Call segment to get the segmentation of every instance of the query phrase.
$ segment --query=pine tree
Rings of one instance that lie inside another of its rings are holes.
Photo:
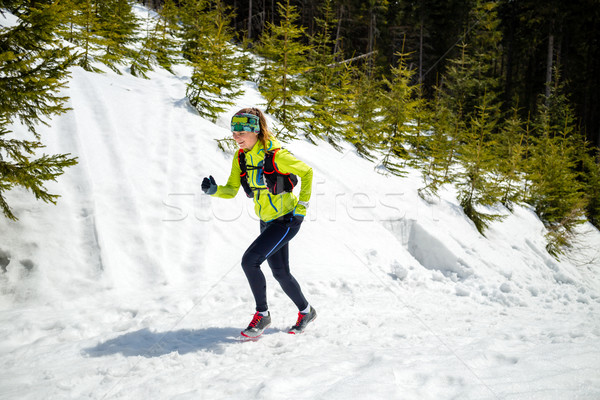
[[[326,0],[323,4],[321,10],[321,16],[315,19],[317,30],[316,34],[311,37],[311,43],[308,60],[310,68],[302,77],[305,81],[303,85],[308,89],[306,95],[309,99],[310,103],[304,119],[306,137],[310,140],[314,137],[325,139],[336,148],[340,148],[338,142],[346,136],[345,132],[350,130],[355,121],[355,117],[351,111],[353,107],[354,67],[348,62],[338,61],[342,56],[341,48],[336,50],[333,38],[333,30],[338,22],[334,15],[332,0]]]
[[[520,183],[524,169],[524,158],[526,151],[525,143],[529,127],[524,127],[519,115],[519,110],[515,107],[512,111],[512,115],[505,121],[501,130],[497,136],[497,146],[494,152],[498,163],[498,185],[502,191],[501,202],[507,208],[512,211],[514,204],[522,200],[524,195],[523,190]]]
[[[493,149],[495,145],[495,130],[497,121],[494,117],[495,111],[489,107],[484,96],[481,104],[478,108],[478,113],[472,120],[467,130],[463,132],[462,141],[457,159],[461,167],[454,178],[460,203],[465,213],[475,225],[479,232],[483,235],[490,222],[500,219],[500,215],[488,213],[481,211],[481,207],[491,207],[500,203],[503,192],[495,180],[491,179],[491,174],[496,170],[496,159]]]
[[[134,55],[131,66],[131,71],[132,75],[147,78],[147,72],[153,69],[153,65],[157,65],[172,73],[172,66],[179,51],[178,47],[179,43],[176,38],[178,33],[179,28],[177,24],[177,8],[172,0],[166,0],[158,14],[158,18],[153,22],[149,17],[147,21],[146,35],[142,43],[140,50]]]
[[[424,183],[424,186],[418,189],[418,193],[420,197],[427,201],[431,201],[433,197],[437,197],[439,189],[445,184],[450,183],[452,178],[452,169],[458,152],[459,142],[459,132],[464,131],[465,127],[464,121],[460,118],[461,110],[458,115],[452,112],[447,106],[448,102],[443,91],[437,88],[437,94],[432,105],[431,120],[432,131],[430,135],[426,136],[424,142],[425,149],[421,163],[421,171]]]
[[[501,59],[500,46],[502,36],[498,29],[499,21],[496,10],[497,2],[491,1],[477,0],[475,7],[471,10],[470,23],[475,25],[467,37],[467,42],[458,46],[461,51],[460,56],[449,61],[448,69],[444,76],[444,90],[448,95],[450,101],[446,106],[456,114],[460,111],[461,116],[467,123],[479,113],[478,109],[481,104],[481,99],[485,96],[488,105],[500,109],[499,90],[499,73],[496,62]]]
[[[586,206],[586,215],[589,221],[600,230],[600,150],[587,148],[589,150],[580,152],[581,162],[584,171],[583,175],[585,184]]]
[[[251,48],[254,46],[248,39],[244,39],[240,47],[238,47],[237,62],[237,67],[240,80],[254,81],[258,81],[258,64],[255,60],[255,55],[251,52]]]
[[[260,43],[256,50],[266,59],[261,74],[259,89],[267,101],[266,111],[278,119],[282,126],[281,133],[284,140],[295,136],[299,121],[304,117],[307,107],[300,99],[307,93],[300,76],[309,68],[306,59],[307,52],[311,49],[306,45],[302,44],[301,40],[305,35],[304,29],[297,25],[299,14],[296,7],[292,6],[289,0],[278,3],[278,10],[280,18],[279,24],[267,23],[267,28],[261,36]]]
[[[150,47],[155,53],[156,63],[167,71],[172,72],[173,59],[180,55],[181,48],[178,40],[180,28],[178,22],[178,10],[173,0],[165,0],[159,12],[159,19],[155,28],[155,33],[156,39]]]
[[[423,131],[427,130],[426,123],[426,117],[425,101],[420,95],[420,85],[411,85],[415,72],[409,69],[407,63],[408,54],[398,53],[399,60],[398,65],[392,68],[392,79],[384,78],[383,83],[385,87],[382,92],[382,114],[381,125],[384,136],[383,143],[387,152],[383,163],[388,170],[395,174],[402,174],[402,166],[397,163],[398,159],[416,166],[418,158],[422,157],[423,147]]]
[[[121,73],[117,66],[126,63],[126,59],[132,58],[135,53],[129,46],[137,42],[138,21],[128,0],[104,0],[99,3],[97,8],[98,18],[98,24],[95,28],[95,34],[101,37],[100,44],[103,52],[99,55],[98,60],[119,74]]]
[[[562,85],[557,86],[551,89],[551,94],[549,98],[544,97],[540,99],[538,115],[534,121],[535,135],[530,156],[526,167],[528,179],[530,183],[527,201],[534,206],[536,213],[548,229],[547,240],[548,238],[547,250],[555,256],[561,254],[564,248],[569,246],[574,234],[574,229],[582,220],[586,204],[583,184],[576,165],[581,149],[576,146],[579,141],[573,114],[567,99],[562,92]]]
[[[331,105],[336,121],[330,134],[328,134],[328,141],[336,146],[339,139],[344,139],[348,137],[350,133],[354,131],[354,127],[357,122],[357,116],[354,110],[354,105],[357,101],[355,88],[356,76],[356,67],[349,63],[344,63],[342,68],[337,75],[337,82],[334,86],[334,91],[331,101]]]
[[[63,21],[63,26],[60,33],[65,39],[81,47],[77,63],[87,71],[102,72],[99,68],[93,66],[94,62],[100,62],[120,74],[118,66],[126,63],[125,59],[132,58],[135,54],[132,47],[137,41],[138,22],[133,12],[132,7],[128,0],[62,0],[65,6],[70,9],[70,13]]]
[[[499,79],[494,68],[494,60],[499,57],[498,48],[501,36],[497,29],[498,21],[495,10],[495,2],[483,1],[479,0],[471,12],[471,20],[476,21],[477,29],[472,30],[467,43],[462,45],[460,57],[450,61],[439,96],[438,102],[445,111],[441,114],[444,119],[442,126],[450,130],[451,139],[448,143],[452,144],[451,150],[460,166],[458,170],[450,175],[446,174],[458,189],[460,202],[466,215],[471,219],[482,234],[490,222],[500,217],[497,215],[484,213],[481,208],[495,205],[502,199],[498,181],[490,178],[498,172],[493,151],[498,131],[497,123],[501,106],[497,93]]]
[[[330,141],[334,142],[335,133],[338,129],[337,111],[333,106],[336,89],[344,65],[335,63],[336,55],[333,50],[334,45],[332,37],[332,30],[337,22],[333,13],[332,0],[325,0],[321,10],[322,16],[315,19],[317,30],[316,34],[310,37],[311,47],[307,59],[310,68],[303,76],[307,90],[306,96],[310,99],[310,103],[305,120],[306,125],[305,136],[312,141],[312,136],[322,139],[329,137]]]
[[[356,101],[355,78],[355,67],[348,63],[343,63],[331,68],[330,80],[324,80],[319,84],[315,84],[312,88],[319,91],[313,94],[314,101],[311,105],[306,120],[306,128],[310,134],[323,138],[335,148],[340,149],[339,142],[349,137],[355,130],[356,118],[354,105]]]
[[[147,73],[153,69],[155,64],[154,54],[155,46],[155,29],[159,26],[159,22],[155,23],[155,28],[149,26],[151,23],[150,18],[145,18],[147,19],[143,22],[146,26],[145,31],[145,36],[138,51],[133,54],[129,72],[134,76],[141,77],[145,79],[149,79]]]
[[[361,69],[357,68],[353,84],[353,90],[351,95],[354,100],[353,104],[352,112],[354,116],[354,121],[344,132],[345,140],[352,144],[360,155],[368,159],[373,159],[372,151],[378,149],[382,149],[382,136],[380,122],[382,113],[381,102],[381,89],[382,81],[375,78],[375,74],[372,74],[370,65],[364,64]]]
[[[101,72],[101,70],[93,66],[102,43],[101,38],[96,33],[97,27],[99,23],[97,12],[98,2],[93,0],[67,0],[66,5],[72,9],[68,19],[65,19],[65,28],[62,33],[66,40],[77,45],[82,49],[78,54],[77,64],[87,71],[96,72]]]
[[[47,202],[55,203],[58,195],[50,194],[44,186],[45,181],[56,179],[66,167],[73,165],[77,162],[67,154],[46,155],[36,158],[39,149],[44,147],[36,130],[36,126],[52,115],[63,113],[67,110],[64,105],[67,98],[57,95],[58,90],[65,86],[69,67],[73,61],[68,48],[64,47],[55,35],[59,24],[65,17],[66,10],[57,2],[50,4],[40,4],[19,8],[19,24],[10,28],[0,28],[0,97],[2,101],[0,105],[0,207],[7,218],[17,220],[16,215],[12,211],[4,196],[5,192],[19,186],[31,191],[37,199]],[[34,135],[34,140],[26,140],[9,137],[10,133],[9,126],[18,119]]]
[[[460,57],[449,61],[449,66],[442,80],[442,84],[436,88],[436,94],[432,124],[433,128],[433,135],[428,139],[429,155],[423,173],[426,185],[419,190],[420,196],[426,199],[431,195],[436,196],[439,189],[443,184],[454,182],[456,177],[453,167],[457,161],[457,156],[461,152],[460,148],[464,143],[465,134],[471,129],[470,125],[473,118],[473,113],[468,111],[472,106],[473,101],[471,97],[477,85],[476,78],[472,74],[474,60],[467,51],[467,45],[463,43],[460,47]]]
[[[202,116],[216,120],[218,115],[234,104],[234,99],[240,96],[241,77],[239,72],[243,68],[230,43],[233,37],[232,31],[229,25],[231,18],[230,9],[220,0],[215,1],[214,5],[209,1],[186,0],[183,4],[181,19],[183,24],[184,56],[191,63],[193,70],[191,81],[187,87],[186,94],[190,102]]]

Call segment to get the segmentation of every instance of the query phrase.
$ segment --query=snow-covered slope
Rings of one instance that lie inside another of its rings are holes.
[[[57,207],[36,202],[30,194],[17,189],[7,196],[20,220],[0,222],[0,367],[0,399],[133,399],[524,399],[600,399],[600,325],[599,232],[588,224],[575,252],[559,262],[545,252],[544,227],[529,208],[518,207],[482,237],[462,212],[451,190],[443,193],[439,203],[427,204],[415,194],[420,182],[416,171],[403,178],[384,175],[348,147],[342,153],[321,142],[317,147],[299,139],[286,147],[314,168],[314,184],[309,215],[291,246],[292,271],[320,316],[302,336],[287,335],[284,330],[295,322],[296,310],[266,269],[273,325],[259,342],[238,343],[234,338],[253,316],[253,300],[240,265],[241,255],[260,229],[250,201],[241,194],[234,200],[213,199],[200,192],[201,178],[211,174],[223,185],[228,177],[232,155],[220,152],[214,139],[228,136],[228,119],[239,108],[263,103],[253,84],[247,82],[245,95],[216,125],[199,117],[184,99],[189,70],[181,65],[174,75],[158,70],[147,80],[112,73],[92,74],[75,67],[67,94],[71,111],[39,129],[50,153],[73,153],[80,162],[48,188],[62,195]],[[14,126],[15,135],[27,135],[23,127]]]

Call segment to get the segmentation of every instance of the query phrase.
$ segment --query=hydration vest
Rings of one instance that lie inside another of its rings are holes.
[[[254,196],[253,190],[260,190],[263,188],[251,188],[248,182],[247,169],[255,170],[257,169],[262,170],[266,186],[271,194],[278,195],[287,192],[291,192],[299,180],[296,175],[289,173],[285,174],[278,170],[274,161],[275,155],[280,149],[279,147],[271,152],[266,152],[262,167],[258,166],[247,166],[245,156],[243,149],[238,150],[238,160],[241,171],[240,176],[241,184],[248,198],[253,198]]]

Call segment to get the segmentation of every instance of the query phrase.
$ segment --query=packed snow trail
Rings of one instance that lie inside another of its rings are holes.
[[[183,97],[190,70],[179,65],[174,76],[164,71],[152,72],[149,80],[111,73],[93,74],[76,67],[67,90],[72,110],[39,129],[50,153],[71,152],[80,162],[48,188],[62,195],[57,206],[36,202],[30,194],[16,189],[8,194],[19,222],[3,221],[0,230],[0,254],[5,271],[0,274],[0,368],[0,399],[143,399],[284,399],[301,397],[305,399],[600,399],[600,289],[598,244],[600,233],[588,224],[574,257],[556,261],[544,250],[544,227],[529,208],[519,207],[502,222],[493,223],[485,239],[463,214],[451,189],[434,205],[418,198],[419,174],[411,170],[406,178],[386,176],[346,145],[340,153],[325,143],[315,146],[298,139],[285,146],[314,169],[313,195],[308,216],[290,246],[291,270],[320,316],[300,335],[286,334],[298,312],[264,265],[273,323],[259,341],[241,343],[235,339],[252,318],[254,303],[240,264],[241,255],[260,230],[250,202],[241,194],[234,200],[213,199],[200,193],[200,179],[211,174],[223,185],[228,177],[232,155],[219,151],[214,140],[229,136],[228,118],[240,108],[264,103],[252,82],[245,85],[246,95],[215,124],[200,118]],[[24,127],[15,125],[15,135],[26,135]]]

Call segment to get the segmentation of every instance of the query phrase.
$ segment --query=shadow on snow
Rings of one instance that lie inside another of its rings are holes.
[[[98,357],[107,356],[119,353],[127,357],[135,356],[152,357],[159,357],[174,352],[185,354],[204,350],[219,353],[223,353],[225,344],[239,342],[240,330],[233,328],[209,328],[194,330],[181,330],[165,332],[153,332],[146,328],[134,332],[130,332],[98,344],[92,348],[83,349],[83,353],[92,357]]]

